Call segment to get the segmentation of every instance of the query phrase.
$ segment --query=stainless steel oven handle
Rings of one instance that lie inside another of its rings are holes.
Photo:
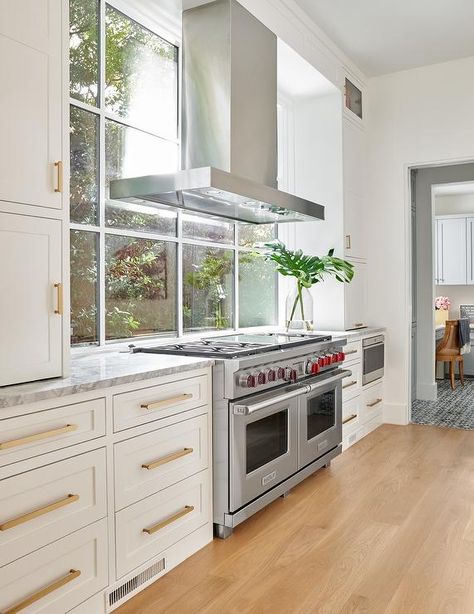
[[[352,371],[347,369],[342,370],[338,370],[337,374],[329,378],[316,383],[308,385],[306,392],[309,393],[314,391],[328,384],[330,384],[343,379],[352,375]]]
[[[249,415],[272,406],[276,404],[302,395],[311,393],[322,387],[340,380],[351,375],[351,371],[347,370],[338,370],[337,374],[323,379],[317,383],[304,385],[294,390],[289,391],[280,395],[266,399],[260,402],[243,405],[234,405],[233,412],[236,415]]]
[[[260,402],[246,405],[234,405],[233,413],[237,415],[249,415],[276,404],[304,394],[307,392],[308,385],[303,387],[299,388],[265,400]]]

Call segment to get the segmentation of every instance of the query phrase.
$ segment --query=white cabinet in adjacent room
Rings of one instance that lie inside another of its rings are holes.
[[[62,375],[62,273],[61,268],[62,222],[58,220],[4,213],[0,213],[0,345],[0,386],[22,382]]]
[[[468,260],[472,257],[467,248],[467,224],[466,217],[436,217],[436,267],[435,282],[439,285],[465,285],[467,282],[467,266]]]
[[[62,103],[63,99],[62,82],[62,0],[0,0],[0,84],[0,169],[0,200],[57,209],[62,207]]]

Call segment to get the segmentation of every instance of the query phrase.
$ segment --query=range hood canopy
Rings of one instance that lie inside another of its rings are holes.
[[[135,203],[153,203],[176,206],[192,212],[256,224],[324,220],[324,207],[320,205],[277,189],[277,37],[235,0],[217,0],[183,12],[183,82],[182,165],[184,169],[175,173],[115,180],[110,182],[110,198]]]

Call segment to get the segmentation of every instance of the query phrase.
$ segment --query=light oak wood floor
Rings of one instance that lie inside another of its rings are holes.
[[[330,468],[316,473],[293,490],[287,499],[280,499],[237,528],[227,541],[216,540],[118,609],[118,614],[187,614],[280,613],[461,614],[474,614],[474,432],[417,425],[407,427],[384,425],[334,460]]]

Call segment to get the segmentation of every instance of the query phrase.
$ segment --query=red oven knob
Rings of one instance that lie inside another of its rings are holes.
[[[257,383],[257,379],[255,375],[251,374],[242,374],[239,379],[239,383],[242,387],[251,388],[256,387]]]
[[[265,372],[261,371],[256,374],[257,381],[259,385],[262,385],[267,383],[267,376]]]
[[[325,358],[323,357],[319,357],[318,360],[318,366],[320,367],[324,367],[326,363],[325,362]]]
[[[283,367],[279,367],[277,371],[277,379],[284,379],[285,377],[285,370]]]
[[[274,382],[276,379],[276,375],[277,377],[276,371],[273,369],[268,369],[266,373],[268,383],[269,382]]]
[[[341,363],[342,362],[345,360],[345,353],[341,351],[341,352],[338,353],[338,359]]]
[[[298,376],[296,369],[288,368],[287,371],[287,379],[293,382],[297,380],[297,376]]]
[[[320,370],[320,367],[318,363],[316,362],[314,362],[313,364],[312,362],[311,373],[314,375],[318,374]]]
[[[333,353],[330,357],[332,365],[333,364],[339,361],[338,355],[339,357],[338,353]]]

